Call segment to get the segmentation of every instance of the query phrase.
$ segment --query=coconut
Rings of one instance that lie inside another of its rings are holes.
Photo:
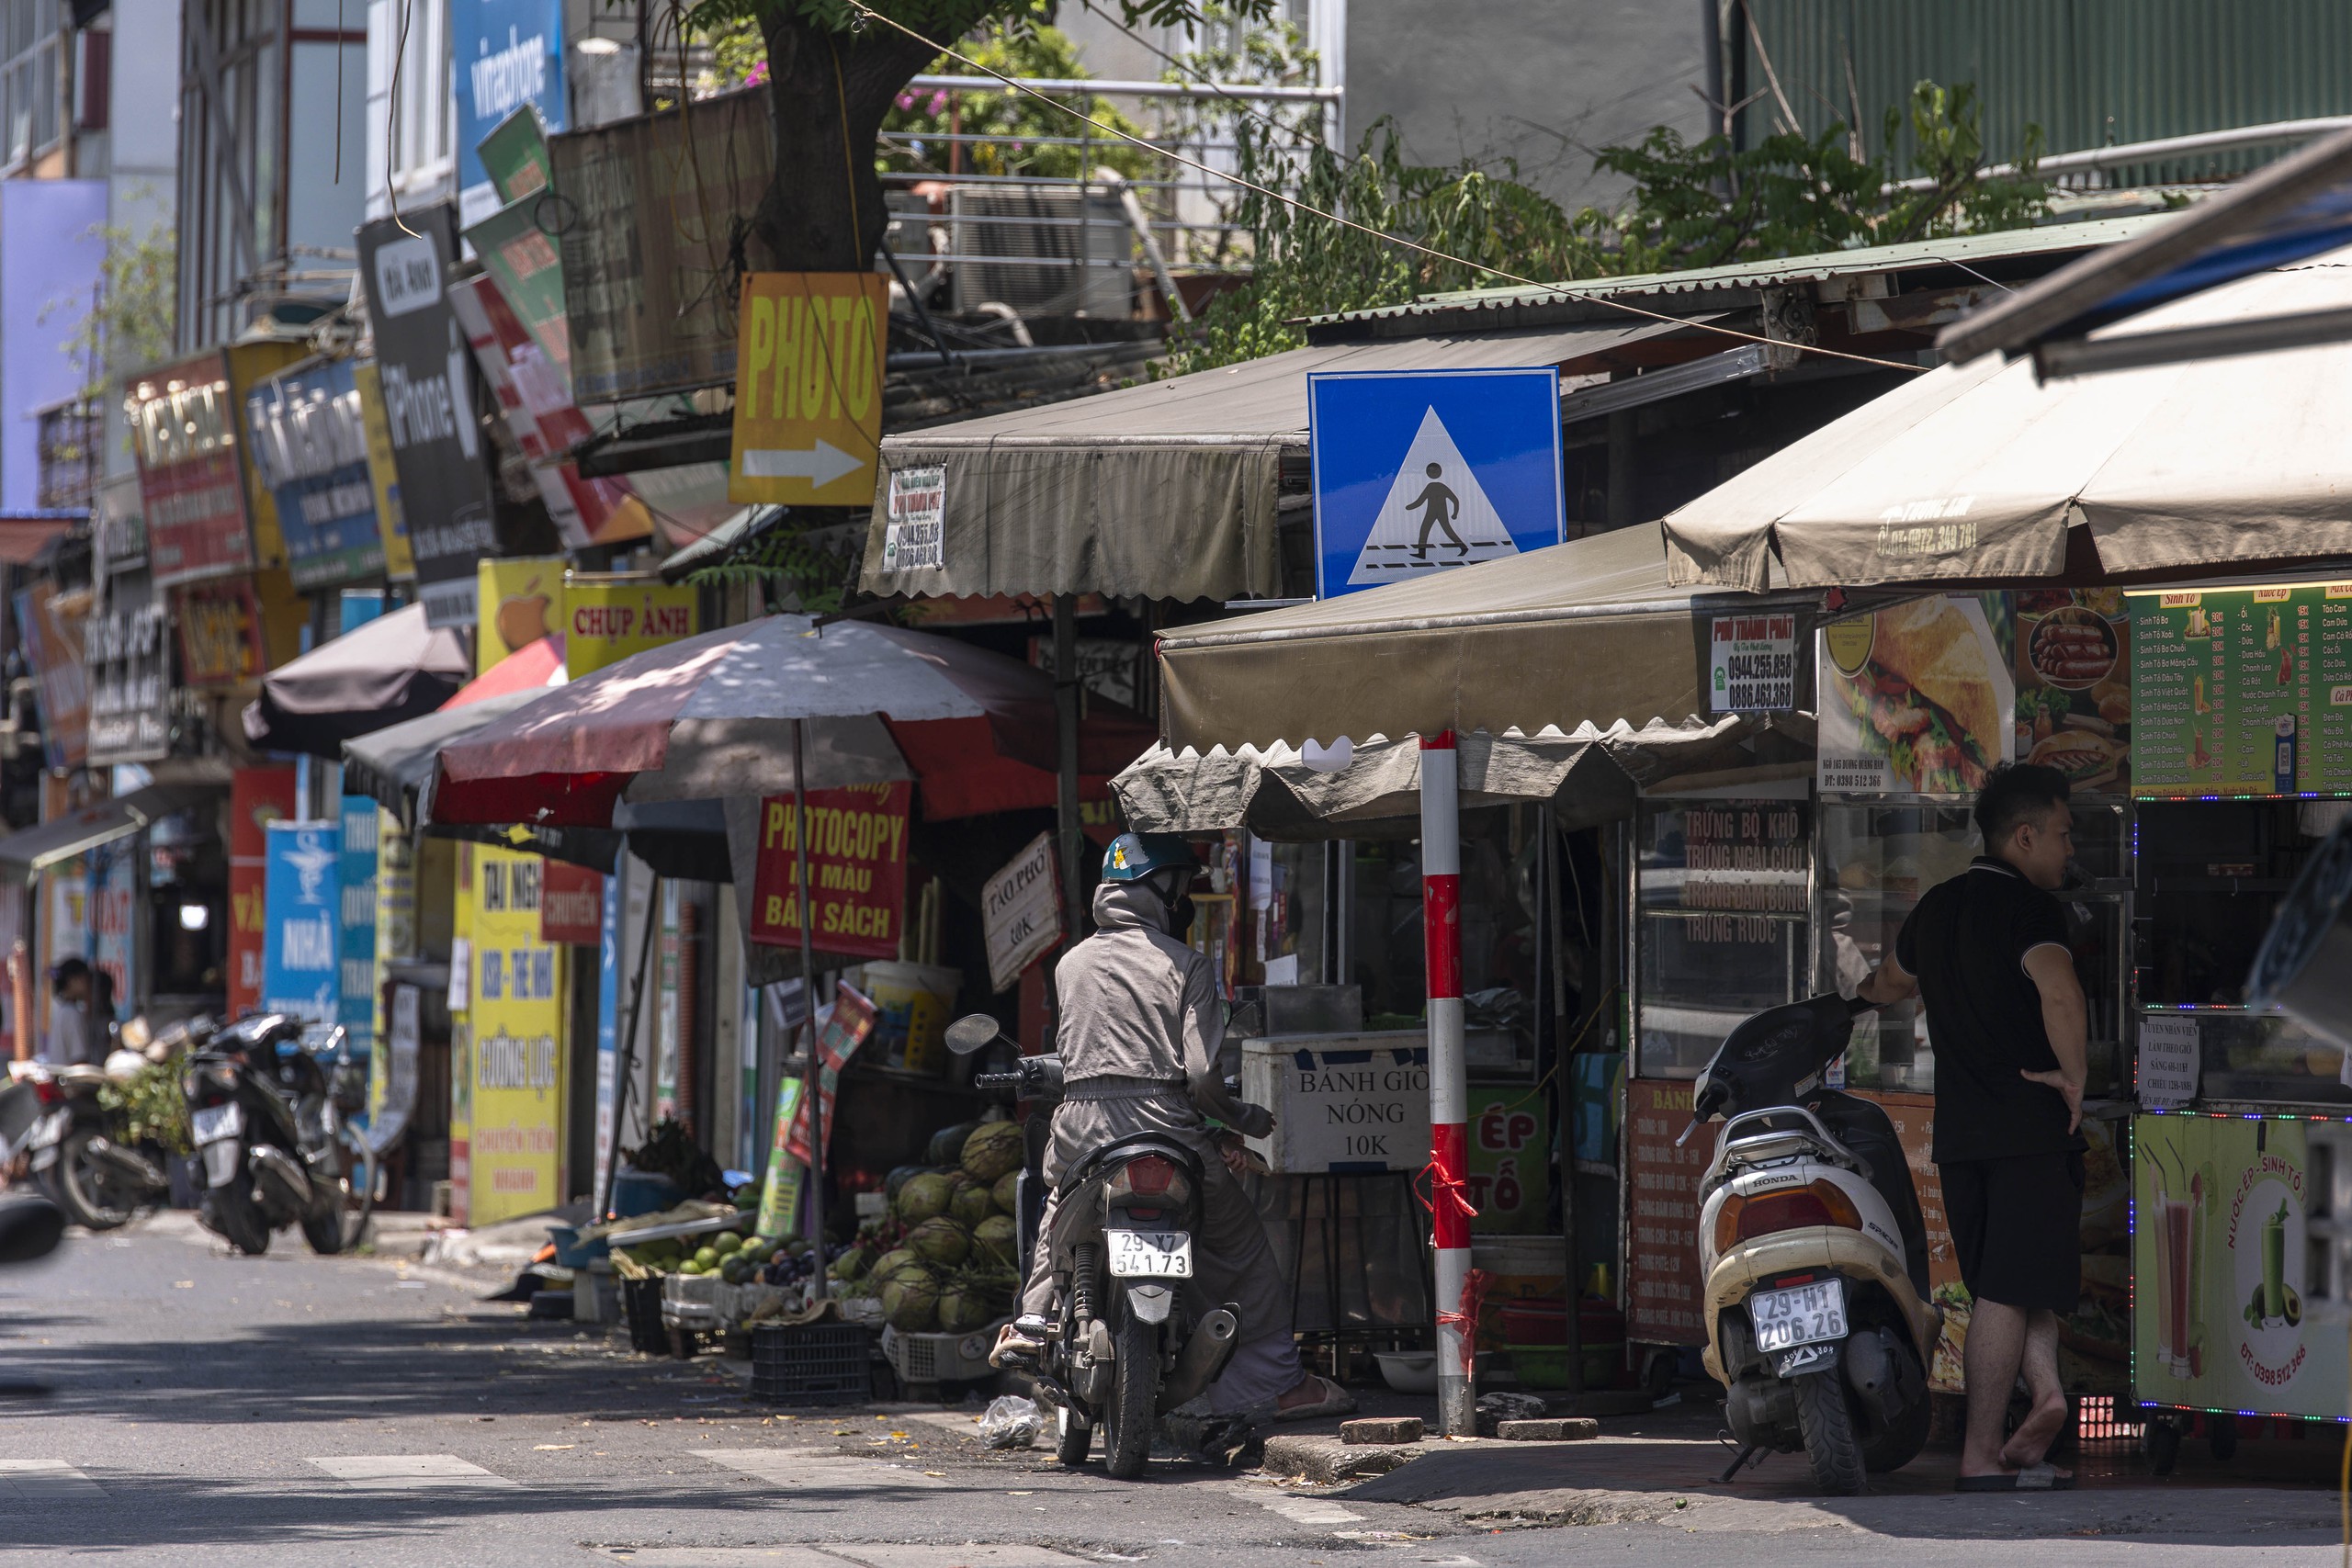
[[[961,1147],[960,1167],[980,1183],[993,1183],[1022,1166],[1025,1152],[1023,1132],[1019,1124],[1007,1121],[982,1123],[969,1134]]]
[[[922,1165],[910,1164],[894,1168],[886,1175],[885,1190],[886,1199],[894,1204],[906,1181],[915,1177],[927,1173],[929,1168]]]
[[[1022,1170],[1016,1169],[1008,1172],[994,1183],[991,1191],[992,1203],[1000,1213],[1010,1215],[1018,1215],[1018,1184]]]
[[[931,1166],[943,1168],[954,1165],[966,1140],[978,1123],[967,1122],[938,1130],[927,1146],[925,1159]]]
[[[957,1191],[951,1202],[949,1213],[955,1220],[967,1227],[975,1227],[996,1213],[995,1207],[989,1187],[975,1182]]]
[[[936,1278],[926,1271],[902,1273],[889,1280],[882,1289],[881,1299],[885,1315],[891,1326],[903,1333],[929,1331],[934,1325],[941,1292]]]
[[[952,1220],[942,1217],[933,1219],[915,1228],[907,1238],[907,1247],[927,1264],[952,1266],[962,1264],[969,1255],[972,1240],[970,1232]]]
[[[840,1280],[854,1280],[865,1275],[873,1260],[867,1253],[860,1249],[853,1248],[832,1262],[829,1270],[831,1277]]]
[[[982,1294],[967,1285],[958,1283],[950,1287],[939,1296],[936,1305],[937,1325],[943,1332],[962,1333],[982,1326],[995,1315],[990,1303]]]
[[[945,1213],[953,1196],[953,1186],[944,1175],[927,1173],[910,1179],[901,1187],[896,1205],[896,1212],[899,1219],[911,1228]]]
[[[1007,1264],[1014,1263],[1018,1244],[1018,1226],[1013,1217],[997,1213],[981,1222],[973,1231],[977,1249],[983,1255]]]
[[[900,1273],[910,1269],[921,1270],[923,1267],[922,1259],[910,1250],[901,1247],[887,1253],[873,1265],[868,1276],[878,1288]]]

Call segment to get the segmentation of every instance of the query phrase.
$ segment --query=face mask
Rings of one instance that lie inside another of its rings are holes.
[[[1193,899],[1187,892],[1180,895],[1169,907],[1170,915],[1170,933],[1181,941],[1188,939],[1195,919],[1196,908]]]

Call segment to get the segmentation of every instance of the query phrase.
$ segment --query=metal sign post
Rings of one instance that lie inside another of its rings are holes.
[[[1459,902],[1460,884],[1457,753],[1451,730],[1420,741],[1421,857],[1431,1129],[1430,1167],[1437,1313],[1440,1429],[1446,1436],[1476,1436],[1476,1392],[1472,1375],[1477,1310],[1472,1285],[1470,1221],[1475,1212],[1467,1198],[1467,1098]]]

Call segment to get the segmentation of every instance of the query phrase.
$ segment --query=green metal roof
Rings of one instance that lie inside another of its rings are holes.
[[[1553,287],[1513,286],[1426,295],[1406,304],[1310,319],[1309,325],[1573,302],[1577,297],[1667,296],[1756,289],[1942,264],[1973,265],[2008,257],[2079,251],[2119,243],[2174,216],[2170,213],[2155,213],[1838,251],[1676,272],[1566,281]]]

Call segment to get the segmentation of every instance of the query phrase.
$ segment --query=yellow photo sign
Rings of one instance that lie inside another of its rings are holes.
[[[875,489],[888,316],[887,282],[878,273],[753,273],[743,278],[739,321],[736,392],[729,498],[743,503],[861,504],[871,500]]]

